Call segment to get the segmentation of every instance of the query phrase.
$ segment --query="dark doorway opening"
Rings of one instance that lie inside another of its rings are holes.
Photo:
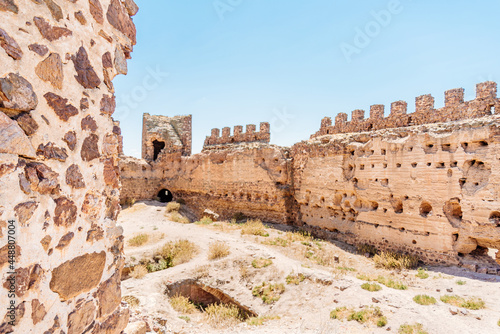
[[[161,189],[158,193],[158,195],[160,202],[165,203],[171,202],[173,200],[173,196],[171,192],[169,190],[165,189]]]
[[[153,143],[154,153],[153,160],[155,160],[157,159],[159,154],[165,147],[165,142],[154,140]]]

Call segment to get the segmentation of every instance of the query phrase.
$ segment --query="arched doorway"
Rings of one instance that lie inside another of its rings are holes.
[[[160,202],[165,203],[171,202],[173,199],[173,194],[167,189],[161,189],[158,193],[158,195]]]

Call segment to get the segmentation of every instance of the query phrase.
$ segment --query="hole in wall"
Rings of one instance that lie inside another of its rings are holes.
[[[158,193],[158,197],[160,202],[165,203],[171,202],[173,199],[173,194],[167,189],[161,189]]]
[[[155,140],[152,142],[153,146],[153,151],[154,149],[153,155],[153,159],[154,161],[157,160],[158,156],[160,153],[165,147],[165,142],[156,140]]]
[[[490,213],[489,220],[491,223],[496,225],[496,227],[500,227],[500,212],[498,211],[494,211]]]
[[[429,202],[425,201],[423,201],[420,206],[419,212],[420,210],[420,215],[425,218],[427,218],[432,212],[432,206]]]

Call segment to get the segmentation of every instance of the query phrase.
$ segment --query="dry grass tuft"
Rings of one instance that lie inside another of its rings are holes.
[[[367,281],[375,281],[388,287],[391,288],[399,290],[406,290],[407,286],[401,282],[399,281],[394,280],[391,278],[386,277],[379,275],[379,276],[375,278],[371,276],[364,274],[358,274],[356,277],[359,279]]]
[[[417,304],[424,305],[429,305],[436,304],[436,302],[437,302],[435,298],[427,295],[416,295],[413,299]]]
[[[258,317],[251,317],[246,320],[246,323],[251,326],[259,326],[263,325],[267,321],[280,319],[280,317],[278,316],[260,316]]]
[[[173,309],[178,312],[188,314],[195,313],[197,310],[195,305],[187,298],[178,294],[173,297],[170,298],[169,301]]]
[[[139,306],[140,304],[140,300],[136,297],[131,295],[127,295],[122,297],[122,301],[126,302],[129,306],[131,308],[135,308]]]
[[[419,259],[415,256],[407,254],[402,254],[394,252],[381,252],[380,254],[376,254],[373,259],[377,267],[381,267],[387,269],[396,269],[400,270],[405,269],[410,269],[414,268],[418,265]]]
[[[381,286],[375,283],[365,283],[361,285],[361,288],[368,291],[373,292],[379,291],[383,288]]]
[[[177,240],[176,242],[172,241],[167,243],[161,248],[156,251],[153,257],[154,260],[146,263],[147,271],[152,272],[163,270],[189,261],[198,253],[199,249],[195,244],[187,240]]]
[[[275,283],[275,284],[263,282],[262,284],[253,288],[252,293],[253,295],[262,299],[264,303],[268,304],[272,304],[280,299],[281,295],[285,290],[285,286],[280,283]]]
[[[221,328],[225,327],[232,326],[242,321],[242,317],[241,316],[238,308],[234,305],[212,304],[205,309],[205,316],[207,321],[212,327],[217,328]]]
[[[143,245],[147,243],[149,239],[149,235],[147,234],[142,233],[133,237],[127,241],[127,244],[132,247],[138,247]]]
[[[264,268],[269,266],[273,263],[271,259],[268,259],[260,258],[252,261],[252,266],[257,269]]]
[[[421,279],[427,279],[429,276],[428,272],[427,274],[427,269],[422,268],[418,268],[418,273],[416,274],[416,278],[417,277]]]
[[[464,298],[456,295],[445,295],[440,298],[443,302],[454,306],[466,308],[466,309],[477,310],[485,308],[485,303],[481,298],[475,297],[471,297],[467,299]]]
[[[180,210],[181,204],[176,202],[169,202],[166,207],[165,209],[166,213],[177,212]]]
[[[213,260],[223,258],[229,255],[230,253],[230,248],[228,244],[224,242],[220,241],[216,241],[209,244],[208,258],[209,260]]]
[[[398,334],[428,334],[428,332],[424,330],[423,325],[419,323],[414,323],[416,324],[408,325],[410,324],[405,324],[401,325],[398,331]]]
[[[189,219],[181,215],[180,213],[176,212],[172,212],[170,215],[170,220],[174,222],[185,224],[189,224],[191,223]]]
[[[264,224],[259,220],[249,220],[240,226],[242,227],[241,233],[242,235],[246,234],[259,236],[268,237],[269,233],[266,232],[266,228]]]
[[[287,284],[291,284],[298,285],[306,279],[306,277],[304,274],[300,273],[296,275],[291,274],[286,277],[286,279],[285,279]]]
[[[371,306],[371,307],[360,309],[362,310],[357,311],[351,308],[344,307],[340,307],[335,309],[330,313],[330,317],[333,319],[352,321],[353,320],[363,324],[367,323],[370,324],[375,324],[379,327],[384,327],[387,323],[387,318],[383,314],[380,308]]]
[[[138,265],[134,267],[134,268],[130,273],[130,275],[132,278],[139,279],[143,278],[148,272],[146,266],[142,265]]]
[[[195,222],[195,224],[200,225],[210,225],[214,222],[213,221],[210,217],[206,217],[206,216],[199,220],[200,221]]]

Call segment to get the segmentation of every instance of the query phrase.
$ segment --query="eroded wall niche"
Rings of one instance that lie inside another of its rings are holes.
[[[13,327],[4,307],[0,312],[0,332],[30,333],[120,333],[128,321],[128,310],[120,307],[120,272],[123,264],[122,249],[122,231],[115,224],[119,209],[119,195],[118,156],[121,140],[119,127],[112,119],[115,103],[112,79],[118,74],[127,74],[127,61],[136,42],[136,30],[131,18],[139,10],[132,0],[43,0],[0,0],[0,274],[1,280],[0,305],[11,305],[8,297],[10,270],[7,241],[9,220],[16,220],[15,299],[16,323]]]
[[[266,221],[300,226],[326,238],[332,238],[352,244],[368,243],[377,247],[416,254],[426,263],[457,264],[482,273],[500,274],[500,222],[499,180],[495,172],[500,166],[496,153],[499,148],[500,118],[495,112],[500,111],[495,82],[485,82],[476,86],[476,100],[464,101],[464,89],[456,89],[445,92],[445,106],[436,110],[431,95],[416,97],[416,113],[406,114],[407,104],[404,100],[393,103],[389,117],[384,117],[384,106],[373,106],[369,118],[365,119],[363,110],[354,110],[351,121],[347,121],[347,114],[339,114],[333,126],[330,118],[322,119],[320,131],[307,140],[288,147],[271,146],[269,124],[261,123],[259,131],[255,125],[229,127],[211,130],[201,153],[190,156],[191,142],[180,139],[190,137],[190,116],[178,116],[174,118],[145,115],[143,139],[143,160],[124,156],[120,160],[123,199],[155,199],[160,189],[170,189],[175,199],[183,199],[199,218],[206,208],[220,214],[222,219],[229,219],[239,213]],[[169,143],[154,160],[149,151],[154,139]],[[189,119],[189,126],[181,127],[177,125],[181,119]],[[487,254],[497,250],[496,260]]]

